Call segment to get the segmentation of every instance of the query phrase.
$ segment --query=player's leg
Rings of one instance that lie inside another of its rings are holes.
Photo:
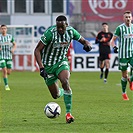
[[[133,68],[133,58],[131,58],[129,63],[130,65],[130,77],[128,78],[130,89],[131,90],[133,91],[133,76],[132,72]]]
[[[59,88],[57,81],[51,85],[48,85],[49,90],[53,98],[56,99],[64,95],[64,90],[61,88]]]
[[[101,53],[99,57],[99,61],[100,73],[101,71],[100,75],[100,79],[104,78],[103,77],[104,69],[103,71],[104,67],[104,64],[105,66],[104,61]]]
[[[128,71],[126,70],[124,71],[122,71],[122,76],[121,80],[122,92],[123,100],[129,100],[129,99],[126,93],[127,79],[128,75]]]
[[[7,73],[9,76],[11,74],[12,70],[12,63],[13,65],[12,59],[8,59],[10,60],[6,60]]]
[[[69,83],[70,71],[69,73],[70,69],[70,68],[67,61],[65,60],[63,60],[63,61],[56,64],[57,65],[52,66],[52,68],[45,67],[45,68],[47,72],[48,73],[54,73],[54,75],[52,74],[48,74],[48,78],[45,80],[47,81],[45,81],[48,87],[53,98],[55,98],[55,99],[61,96],[62,95],[64,95],[64,100],[66,108],[67,116],[66,114],[66,119],[67,123],[72,123],[70,122],[74,121],[74,117],[71,115],[72,101],[72,93]],[[57,79],[59,79],[62,85],[62,88],[64,89],[59,89],[57,82]]]
[[[8,80],[7,73],[6,60],[0,60],[0,64],[2,65],[0,65],[2,69],[2,75],[5,86],[6,91],[7,90],[11,90],[10,89],[8,85]]]
[[[56,99],[64,95],[64,89],[59,87],[58,82],[58,78],[56,74],[55,74],[58,68],[58,67],[57,63],[56,65],[51,66],[53,67],[45,66],[45,69],[48,75],[47,79],[45,81],[46,85],[47,85],[50,92],[53,98]]]
[[[105,70],[104,82],[107,82],[108,75],[109,73],[110,61],[109,59],[106,59],[105,62],[106,69]]]
[[[10,90],[9,86],[8,85],[8,81],[7,72],[7,68],[5,67],[3,68],[2,69],[3,75],[3,79],[5,86],[5,90]]]
[[[66,122],[69,123],[70,123],[74,121],[74,117],[71,115],[72,103],[72,91],[70,87],[69,80],[70,76],[70,72],[68,70],[64,70],[60,72],[58,76],[58,77],[61,82],[62,86],[64,90],[64,100],[66,108]]]
[[[121,82],[122,92],[123,100],[129,100],[129,99],[126,93],[127,80],[128,76],[128,70],[127,72],[128,64],[128,60],[126,59],[120,59],[119,62],[119,70],[121,70],[122,74]]]
[[[103,77],[103,75],[104,71],[103,73],[104,65],[104,61],[99,61],[100,65],[100,72],[101,70],[100,79],[104,78]]]
[[[12,68],[12,63],[13,65],[12,60],[13,59],[10,59],[6,60],[6,75],[9,75],[11,74]],[[7,83],[6,87],[5,85],[6,90],[10,90],[8,83]],[[8,80],[8,76],[7,77],[7,82]]]

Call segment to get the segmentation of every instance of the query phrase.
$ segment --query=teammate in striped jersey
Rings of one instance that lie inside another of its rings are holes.
[[[68,26],[67,19],[65,16],[61,15],[56,18],[56,25],[52,26],[46,30],[41,38],[34,51],[36,59],[40,69],[40,74],[44,79],[46,83],[53,98],[56,99],[60,97],[60,96],[64,96],[64,101],[66,108],[66,123],[70,123],[74,121],[74,117],[71,115],[72,101],[72,91],[70,87],[69,81],[70,75],[70,69],[68,63],[67,57],[66,56],[72,39],[79,41],[82,45],[83,43],[83,49],[88,52],[92,49],[91,46],[90,42],[89,42],[82,37],[77,30],[70,26]],[[59,79],[62,85],[62,89],[61,87],[60,89],[57,83],[57,79]]]
[[[114,34],[114,36],[112,40],[112,45],[114,49],[115,54],[116,53],[118,52],[119,64],[119,71],[120,69],[122,73],[121,84],[122,88],[122,92],[123,100],[129,100],[128,96],[127,96],[126,92],[127,80],[129,83],[130,89],[133,90],[133,76],[132,74],[129,78],[127,68],[128,68],[128,64],[130,64],[133,68],[133,31],[132,16],[132,12],[130,11],[125,11],[123,17],[124,23],[118,26],[115,31]],[[116,37],[117,38],[119,38],[119,47],[117,48],[115,44]]]
[[[13,54],[16,47],[16,44],[12,35],[11,34],[7,34],[7,26],[5,25],[1,25],[1,29],[0,40],[0,68],[2,68],[2,73],[5,86],[5,90],[10,90],[9,86],[8,85],[8,78],[7,74],[8,76],[11,72],[12,66],[12,54]]]

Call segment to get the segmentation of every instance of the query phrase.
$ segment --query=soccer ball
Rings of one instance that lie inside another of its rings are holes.
[[[61,113],[61,109],[59,105],[58,104],[54,102],[51,102],[49,103],[45,106],[44,111],[45,115],[49,118],[55,118],[59,117],[59,116]]]

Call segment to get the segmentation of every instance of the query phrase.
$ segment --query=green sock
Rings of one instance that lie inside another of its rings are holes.
[[[62,97],[64,94],[64,89],[63,88],[59,88],[59,97]]]
[[[126,91],[127,79],[122,77],[121,79],[122,91],[124,94]]]
[[[8,78],[3,78],[5,86],[6,85],[8,85]]]
[[[133,74],[130,78],[130,81],[133,81]]]
[[[71,113],[72,103],[72,91],[71,90],[69,91],[64,91],[64,100],[66,108],[66,113],[69,113],[67,112]]]

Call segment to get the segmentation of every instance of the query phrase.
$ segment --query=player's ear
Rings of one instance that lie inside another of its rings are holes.
[[[68,26],[68,23],[66,21],[66,26]]]

